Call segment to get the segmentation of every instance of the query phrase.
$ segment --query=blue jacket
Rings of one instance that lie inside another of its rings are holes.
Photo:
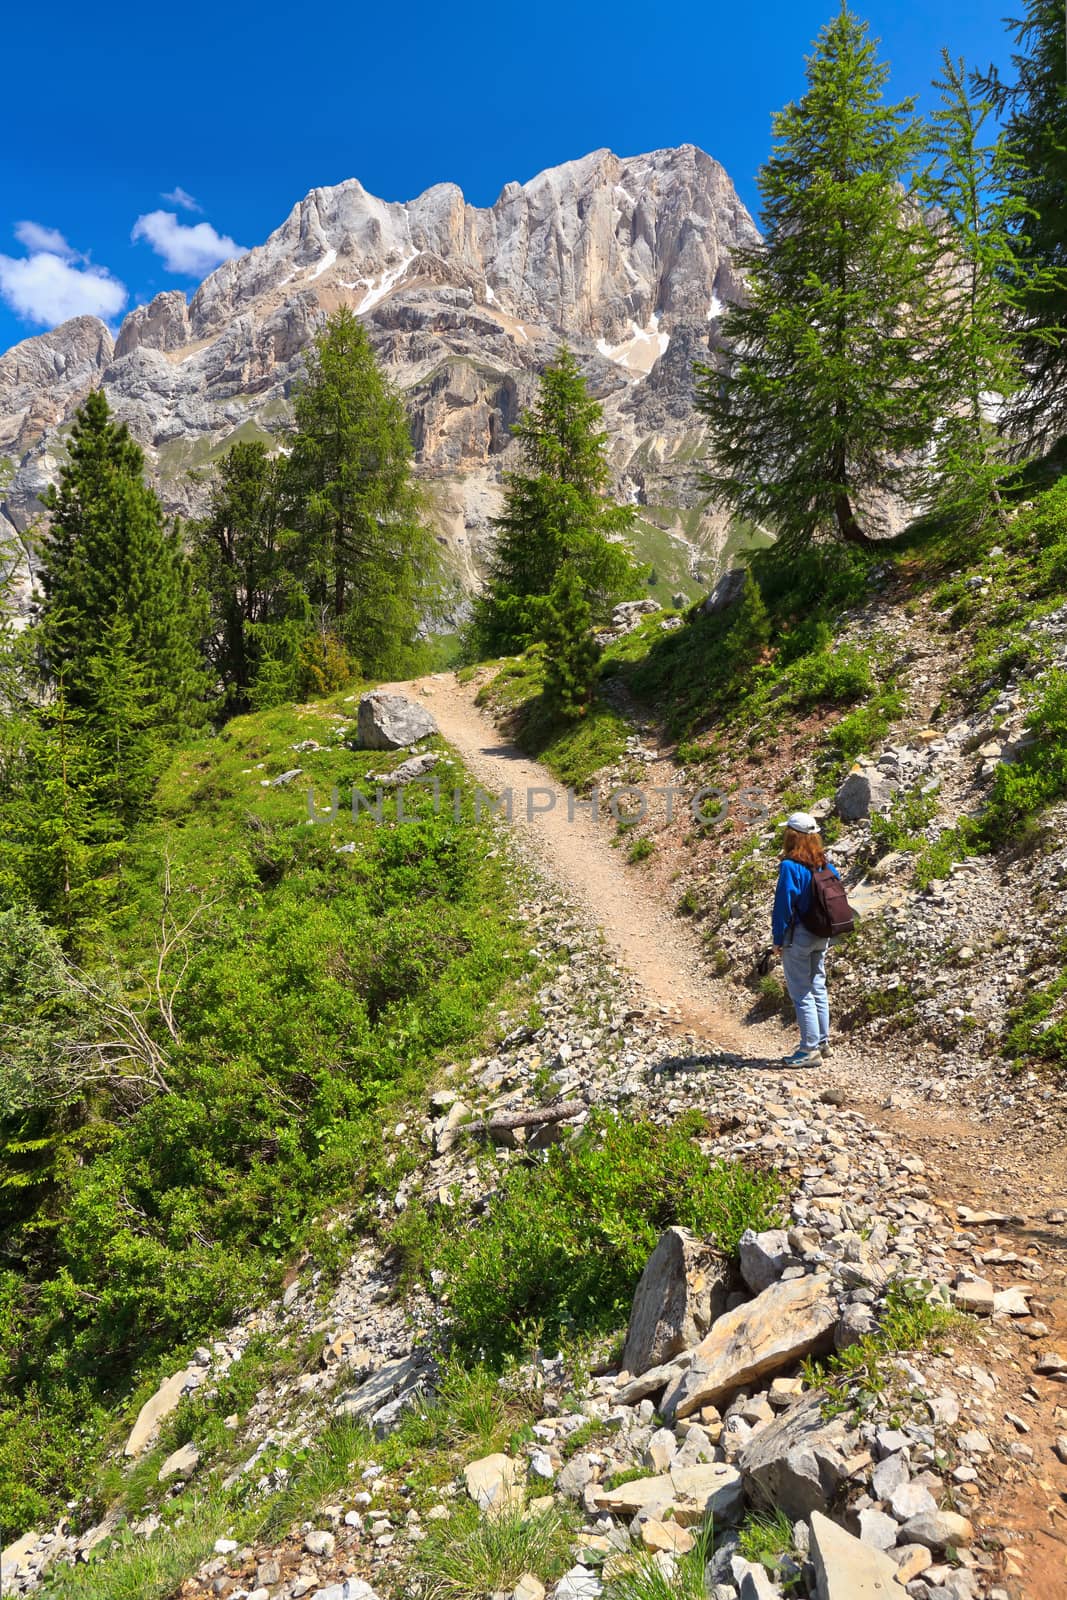
[[[792,926],[801,919],[811,906],[813,875],[811,869],[799,862],[786,858],[780,864],[772,917],[772,943],[779,948],[788,942]],[[838,877],[836,869],[828,862],[831,871]]]

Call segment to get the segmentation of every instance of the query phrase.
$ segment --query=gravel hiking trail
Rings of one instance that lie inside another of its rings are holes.
[[[738,1070],[766,1071],[769,1096],[774,1094],[775,1068],[796,1039],[777,1023],[747,1021],[740,1014],[737,993],[708,975],[693,924],[677,915],[662,887],[625,862],[610,813],[594,820],[588,804],[570,805],[567,790],[548,770],[516,747],[475,704],[481,675],[464,684],[451,672],[381,687],[422,701],[434,712],[441,732],[480,787],[495,797],[512,790],[512,827],[522,851],[600,928],[604,940],[644,993],[646,1006],[698,1053],[702,1043],[736,1056]],[[907,1152],[923,1161],[930,1196],[953,1222],[960,1204],[1001,1217],[989,1239],[1011,1260],[1027,1257],[1039,1264],[1039,1308],[1056,1347],[1067,1351],[1067,1227],[1050,1219],[1067,1207],[1067,1149],[1060,1129],[1043,1126],[1041,1114],[1026,1104],[1001,1117],[967,1116],[909,1093],[909,1060],[886,1049],[841,1045],[821,1070],[826,1089],[836,1089]],[[995,1503],[983,1507],[986,1528],[994,1521],[1001,1541],[1017,1559],[1023,1587],[1011,1591],[1033,1600],[1062,1600],[1067,1594],[1067,1468],[1057,1463],[1051,1446],[1067,1428],[1067,1405],[1027,1403],[1033,1368],[1032,1343],[1023,1331],[1011,1330],[985,1359],[997,1374],[1001,1404],[1030,1419],[1033,1467],[1005,1477]]]

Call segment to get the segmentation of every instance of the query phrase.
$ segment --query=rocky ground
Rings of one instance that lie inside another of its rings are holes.
[[[1035,1204],[1022,1216],[967,1208],[970,1194],[901,1135],[876,1125],[829,1069],[790,1076],[683,1032],[619,969],[586,919],[548,884],[523,909],[541,944],[563,962],[538,999],[545,1023],[533,1033],[506,1023],[496,1052],[428,1087],[422,1127],[396,1129],[396,1139],[422,1138],[428,1156],[416,1179],[380,1199],[383,1214],[403,1208],[415,1194],[475,1196],[493,1183],[461,1130],[467,1118],[562,1102],[582,1103],[566,1127],[581,1125],[588,1107],[607,1104],[667,1121],[693,1106],[707,1114],[706,1153],[780,1167],[791,1193],[786,1228],[745,1242],[740,1283],[721,1281],[697,1241],[667,1235],[644,1277],[625,1355],[631,1369],[603,1373],[564,1403],[571,1381],[549,1351],[528,1375],[540,1398],[533,1439],[518,1453],[471,1462],[433,1502],[369,1464],[339,1502],[274,1546],[247,1550],[222,1539],[214,1558],[182,1587],[183,1596],[267,1600],[392,1600],[420,1593],[410,1562],[427,1526],[468,1496],[492,1511],[521,1493],[573,1507],[580,1520],[570,1573],[550,1591],[556,1600],[597,1596],[638,1549],[669,1569],[683,1556],[706,1509],[726,1528],[752,1507],[775,1505],[795,1524],[792,1551],[774,1575],[744,1559],[732,1534],[719,1544],[706,1577],[715,1600],[818,1593],[836,1600],[883,1591],[861,1586],[891,1576],[916,1600],[1053,1596],[1064,1592],[1067,1481],[1067,1357],[1063,1345],[1067,1212]],[[323,1306],[314,1263],[306,1263],[278,1303],[235,1326],[146,1407],[126,1446],[132,1456],[149,1446],[164,1411],[194,1386],[207,1393],[257,1332],[314,1342],[318,1359],[297,1377],[263,1391],[241,1427],[238,1473],[265,1491],[277,1485],[256,1466],[271,1444],[306,1444],[333,1414],[361,1415],[383,1433],[431,1386],[439,1308],[418,1295],[399,1297],[391,1270],[371,1246],[361,1246]],[[889,1362],[878,1384],[856,1390],[863,1403],[831,1415],[803,1383],[803,1356],[851,1345],[880,1320],[890,1283],[905,1283],[971,1314],[929,1348]],[[86,1551],[107,1528],[74,1541],[58,1533],[19,1557],[27,1588],[44,1559]],[[177,1487],[206,1471],[191,1452],[162,1468]],[[531,1158],[523,1132],[508,1134],[497,1151],[498,1166]],[[514,1592],[516,1600],[538,1600],[545,1588],[534,1572]]]
[[[977,854],[951,863],[943,876],[922,887],[915,880],[916,853],[986,803],[998,765],[1025,747],[1032,683],[1012,681],[970,706],[953,686],[961,664],[960,641],[926,600],[906,612],[879,599],[846,620],[840,645],[876,648],[893,661],[906,707],[886,738],[859,757],[837,794],[815,805],[818,816],[835,815],[840,827],[831,852],[861,919],[859,936],[830,954],[842,1060],[869,1074],[872,1046],[880,1062],[907,1059],[898,1087],[904,1097],[992,1115],[1022,1110],[1021,1135],[1036,1101],[1046,1149],[1067,1127],[1067,1082],[1059,1075],[1012,1069],[1004,1054],[1004,1035],[1013,1010],[1059,969],[1067,906],[1067,807],[1052,808],[1030,847],[1005,860]],[[688,893],[695,911],[691,947],[703,990],[729,1013],[748,1003],[750,1024],[772,1019],[779,1009],[773,996],[760,1000],[753,969],[768,940],[768,910],[776,868],[777,830],[769,827],[739,866],[736,851],[748,832],[742,808],[737,825],[697,832],[682,804],[671,826],[655,803],[645,831],[656,851],[639,869],[649,891],[676,908]],[[809,795],[826,779],[818,757],[825,718],[813,718],[752,749],[730,752],[730,786],[747,789],[777,812],[782,791]],[[624,761],[597,779],[605,794],[617,782],[676,786],[685,795],[708,780],[700,767],[684,767],[650,722],[639,722]],[[871,822],[889,811],[897,794],[929,797],[931,814],[903,847],[890,848]],[[1067,608],[1061,607],[1036,622],[1047,670],[1067,666]]]

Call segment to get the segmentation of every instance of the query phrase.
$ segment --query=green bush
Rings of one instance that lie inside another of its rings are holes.
[[[407,1256],[409,1269],[426,1274],[436,1268],[447,1285],[452,1334],[459,1351],[496,1361],[525,1349],[536,1338],[550,1348],[570,1334],[612,1332],[624,1323],[636,1282],[663,1228],[680,1223],[733,1252],[744,1229],[774,1226],[782,1191],[777,1176],[735,1163],[708,1161],[694,1141],[702,1127],[698,1114],[689,1113],[667,1127],[597,1111],[579,1136],[553,1148],[533,1163],[509,1168],[475,1229],[465,1216],[427,1214],[412,1206],[395,1227],[393,1240]]]
[[[820,649],[795,661],[788,676],[793,701],[799,708],[821,704],[849,704],[874,694],[877,686],[870,657],[855,645],[837,645]]]
[[[1057,670],[1043,680],[1040,696],[1027,718],[1027,726],[1035,741],[1012,762],[1000,764],[996,771],[992,795],[981,820],[981,833],[987,844],[994,847],[1008,842],[1045,809],[1067,795],[1067,671]]]
[[[829,744],[840,757],[850,761],[865,751],[873,749],[885,736],[892,721],[902,713],[904,704],[903,694],[896,690],[887,690],[865,705],[860,706],[845,715],[829,731],[826,737]]]
[[[917,1279],[895,1279],[888,1287],[875,1330],[855,1344],[829,1357],[825,1363],[808,1359],[803,1372],[809,1386],[826,1389],[828,1412],[852,1408],[857,1417],[888,1397],[898,1376],[892,1356],[943,1343],[946,1337],[959,1334],[967,1325],[967,1319],[942,1301],[930,1300],[931,1284]]]
[[[933,881],[947,878],[954,863],[964,859],[982,848],[978,825],[971,819],[962,817],[954,827],[941,831],[935,840],[922,846],[917,853],[915,863],[915,880],[918,888],[925,888]]]
[[[177,1526],[161,1528],[149,1541],[131,1536],[111,1544],[82,1566],[55,1569],[40,1592],[43,1600],[169,1600],[186,1577],[210,1555],[215,1540],[227,1530],[227,1518],[232,1514],[226,1500],[220,1496],[192,1500]]]
[[[1023,1062],[1037,1061],[1060,1067],[1067,1067],[1067,972],[1060,972],[1050,982],[1033,990],[1009,1016],[1003,1044],[1005,1054]]]
[[[893,795],[888,814],[872,813],[870,823],[873,840],[884,850],[917,850],[925,843],[923,831],[936,814],[938,808],[937,791],[925,791],[918,786],[899,790]]]
[[[784,1556],[796,1556],[796,1550],[793,1525],[786,1513],[780,1510],[771,1512],[751,1512],[739,1528],[739,1553],[748,1561],[762,1565],[771,1573],[777,1572]]]

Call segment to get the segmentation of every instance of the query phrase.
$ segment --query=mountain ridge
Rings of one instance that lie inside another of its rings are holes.
[[[38,496],[56,474],[70,417],[89,389],[100,384],[145,451],[150,472],[170,512],[197,514],[205,488],[190,472],[210,465],[237,436],[272,440],[288,424],[291,387],[302,375],[305,353],[323,316],[344,303],[364,319],[379,359],[409,404],[418,473],[428,486],[431,514],[460,585],[472,588],[489,545],[502,472],[511,462],[510,428],[532,396],[537,373],[563,339],[571,343],[606,414],[616,492],[648,510],[649,537],[667,579],[708,577],[726,536],[725,524],[702,503],[696,470],[703,430],[693,406],[691,365],[710,351],[720,310],[739,291],[732,250],[759,237],[723,166],[693,144],[622,158],[603,148],[504,187],[492,206],[473,207],[454,183],[437,183],[407,202],[380,200],[356,178],[310,190],[262,244],[214,270],[187,301],[181,290],[166,291],[128,314],[114,337],[102,322],[84,316],[22,342],[0,356],[0,457],[8,457],[14,476],[0,503],[0,531],[24,535],[40,512]]]

